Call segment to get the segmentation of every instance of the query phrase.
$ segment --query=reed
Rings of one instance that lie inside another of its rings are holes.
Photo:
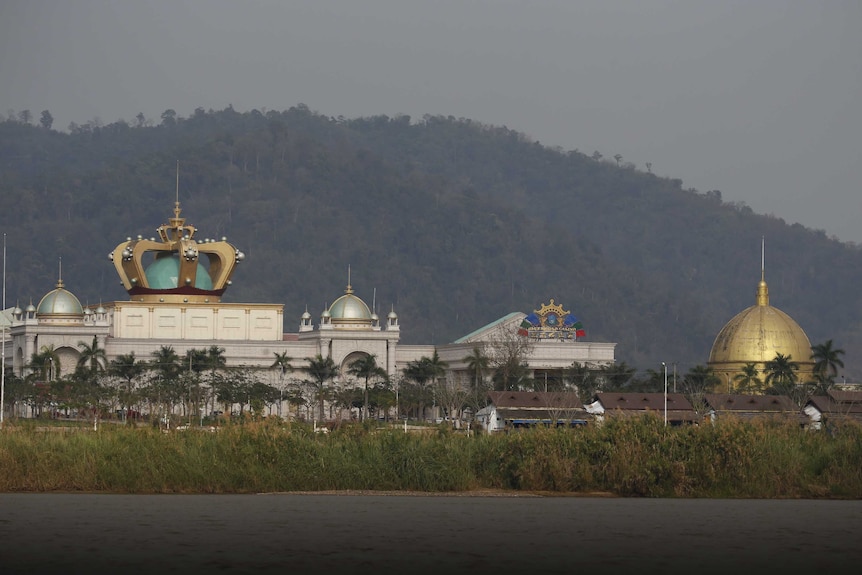
[[[648,416],[576,429],[533,429],[505,434],[468,436],[445,429],[416,434],[397,428],[378,429],[365,425],[345,425],[329,434],[316,434],[308,426],[269,421],[221,427],[216,433],[197,429],[165,433],[158,430],[105,425],[95,432],[92,426],[51,431],[31,425],[7,425],[0,433],[0,492],[231,493],[339,490],[409,491],[441,492],[493,489],[553,493],[605,493],[620,496],[653,497],[821,498],[862,499],[862,426],[849,424],[824,432],[808,431],[787,423],[722,420],[710,426],[666,428],[660,418]]]

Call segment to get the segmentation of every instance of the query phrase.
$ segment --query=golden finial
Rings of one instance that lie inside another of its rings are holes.
[[[757,296],[756,300],[758,306],[764,307],[769,305],[769,297],[767,284],[765,280],[765,240],[762,236],[761,257],[761,279],[758,285]]]
[[[61,258],[60,256],[58,265],[59,269],[58,274],[58,281],[56,285],[58,289],[64,288],[64,283],[62,279],[62,256]]]

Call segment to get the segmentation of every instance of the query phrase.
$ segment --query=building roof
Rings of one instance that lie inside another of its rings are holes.
[[[782,395],[752,395],[730,394],[705,394],[704,398],[717,417],[730,416],[746,420],[766,418],[777,418],[793,420],[801,425],[809,423],[809,419],[790,397]]]
[[[565,409],[585,409],[576,392],[547,392],[501,391],[495,391],[487,393],[492,404],[499,409]]]
[[[599,403],[605,415],[613,417],[625,417],[638,416],[648,412],[656,414],[663,417],[665,410],[665,393],[638,393],[598,392],[594,403]],[[701,417],[683,394],[675,393],[667,393],[667,417],[669,421],[682,421],[686,422],[699,421]]]
[[[717,412],[753,412],[764,413],[789,412],[796,413],[800,411],[799,407],[788,396],[780,395],[755,395],[733,394],[705,394],[704,398],[710,408]]]
[[[497,410],[502,420],[509,422],[535,422],[556,420],[557,421],[586,421],[593,418],[584,411],[548,409],[509,409],[501,411]]]
[[[595,397],[606,411],[617,409],[622,410],[632,410],[641,411],[645,410],[664,411],[664,393],[631,393],[609,392],[598,392]],[[683,394],[677,393],[667,393],[667,400],[668,410],[694,411],[693,406]]]
[[[828,390],[828,397],[832,398],[835,402],[846,404],[855,408],[862,410],[862,391],[850,391],[834,389]]]
[[[456,340],[452,343],[466,343],[474,341],[478,336],[501,325],[514,320],[515,318],[519,322],[527,315],[522,312],[512,312]]]
[[[811,396],[806,404],[812,406],[822,413],[834,416],[847,416],[857,419],[862,419],[862,391],[851,391],[829,390],[826,396]]]

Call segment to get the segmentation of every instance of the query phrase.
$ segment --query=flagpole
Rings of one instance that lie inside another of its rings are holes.
[[[5,373],[6,369],[5,360],[6,338],[6,329],[7,331],[5,312],[6,314],[6,234],[4,231],[3,238],[3,267],[2,272],[3,276],[2,283],[2,312],[4,315],[2,329],[2,358],[2,364],[0,364],[0,428],[2,428],[4,420],[5,402]]]

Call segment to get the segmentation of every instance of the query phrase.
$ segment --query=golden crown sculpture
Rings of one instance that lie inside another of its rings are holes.
[[[201,303],[220,302],[223,293],[231,283],[231,277],[238,263],[244,259],[244,254],[222,238],[222,241],[206,240],[199,244],[195,239],[196,228],[185,224],[185,219],[180,217],[180,203],[176,201],[174,211],[174,217],[157,229],[161,241],[139,237],[135,240],[128,238],[109,254],[124,287],[134,301],[149,302],[168,302]]]

